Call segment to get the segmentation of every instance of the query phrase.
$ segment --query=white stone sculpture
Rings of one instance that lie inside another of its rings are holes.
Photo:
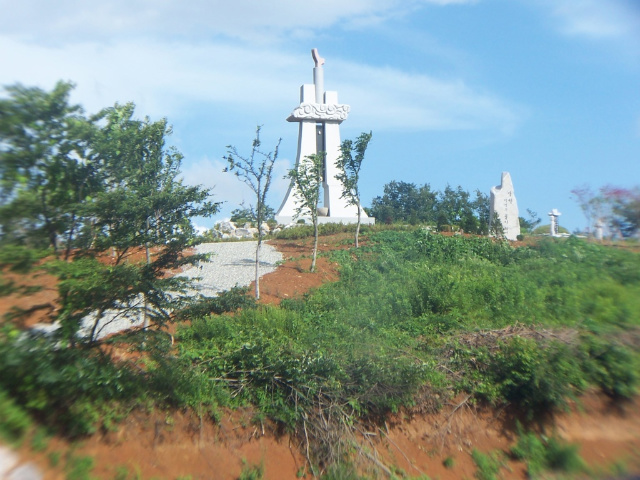
[[[509,172],[502,172],[501,182],[500,186],[495,186],[490,189],[490,222],[496,218],[500,220],[503,231],[504,237],[514,242],[520,234],[519,213],[517,203],[511,178]]]
[[[597,241],[602,241],[604,237],[604,227],[605,223],[604,223],[603,219],[598,219],[595,224],[594,227],[595,227],[594,236]]]
[[[315,65],[313,72],[314,85],[305,84],[300,87],[300,104],[286,120],[299,123],[298,149],[295,168],[298,168],[301,159],[320,152],[326,152],[323,180],[323,200],[318,207],[321,214],[318,218],[318,223],[357,223],[357,206],[348,204],[342,196],[342,184],[335,178],[338,173],[336,162],[340,154],[340,137],[339,126],[348,116],[350,109],[349,105],[339,104],[336,91],[324,91],[324,75],[322,66],[326,60],[319,56],[317,49],[312,49],[312,55]],[[293,181],[275,217],[278,223],[286,225],[294,222],[296,210],[296,188]],[[361,224],[374,224],[376,219],[370,218],[361,210]]]
[[[559,234],[559,228],[558,217],[562,214],[558,210],[554,208],[552,211],[548,213],[548,214],[550,218],[550,235],[553,237],[561,236]]]

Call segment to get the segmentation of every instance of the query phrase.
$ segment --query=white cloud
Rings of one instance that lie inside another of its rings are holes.
[[[117,102],[135,101],[140,115],[149,115],[153,118],[192,115],[195,110],[205,108],[238,112],[247,111],[259,122],[287,117],[297,103],[297,94],[300,84],[311,82],[312,60],[265,47],[260,49],[220,44],[193,44],[172,42],[124,41],[105,45],[89,43],[59,47],[47,47],[28,44],[0,37],[0,64],[11,67],[0,71],[0,85],[13,83],[15,78],[28,79],[29,84],[49,88],[59,79],[71,79],[78,84],[73,100],[82,104],[91,113]],[[517,108],[493,95],[479,91],[457,79],[438,79],[424,73],[409,73],[383,66],[359,64],[339,59],[328,59],[325,68],[325,87],[339,92],[341,102],[351,104],[354,122],[362,121],[362,129],[408,128],[418,130],[492,129],[508,133],[515,128],[521,116]]]
[[[401,16],[424,4],[442,5],[469,2],[469,0],[326,0],[319,2],[292,0],[272,0],[268,1],[244,0],[192,0],[188,2],[144,0],[107,0],[100,2],[89,2],[81,0],[60,0],[53,2],[42,0],[0,0],[0,9],[3,13],[3,21],[0,27],[0,33],[15,35],[28,40],[67,43],[82,39],[94,39],[119,38],[123,36],[159,35],[163,37],[208,39],[219,36],[261,42],[277,40],[291,36],[304,36],[306,32],[337,25],[369,24],[393,16]]]
[[[363,122],[361,128],[378,130],[388,128],[418,131],[423,130],[453,130],[486,129],[496,130],[508,134],[514,130],[524,115],[521,108],[510,104],[496,96],[479,91],[467,85],[460,79],[441,79],[425,74],[407,73],[393,68],[361,65],[340,62],[336,67],[342,83],[339,87],[340,95],[352,104],[352,121]]]
[[[640,18],[638,9],[629,2],[622,0],[610,0],[606,1],[596,0],[544,0],[543,3],[548,6],[559,23],[559,29],[563,34],[599,38],[619,38],[637,34],[640,27]]]
[[[186,184],[195,185],[202,185],[207,188],[213,188],[213,201],[225,201],[217,217],[229,216],[230,212],[243,204],[248,205],[255,205],[254,193],[232,173],[222,171],[228,165],[223,160],[204,157],[196,161],[192,161],[182,167],[182,176]],[[286,159],[276,160],[272,175],[272,181],[268,196],[268,205],[277,210],[288,189],[289,181],[284,179],[285,175],[292,166],[292,162]]]

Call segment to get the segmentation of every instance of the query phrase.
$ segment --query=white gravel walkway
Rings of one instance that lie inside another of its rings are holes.
[[[255,279],[255,254],[257,245],[256,241],[241,242],[226,242],[201,244],[196,247],[197,253],[212,253],[210,260],[186,271],[179,275],[191,278],[200,277],[196,285],[198,292],[208,296],[214,296],[219,292],[228,290],[235,286],[247,286]],[[272,246],[263,243],[261,249],[259,272],[262,276],[275,270],[278,262],[282,260],[282,254]]]
[[[196,248],[197,253],[211,253],[209,261],[201,262],[198,266],[190,268],[179,275],[195,279],[194,294],[198,293],[208,296],[214,296],[235,286],[248,286],[255,278],[255,253],[258,241],[243,241],[241,242],[225,242],[200,244]],[[130,309],[128,312],[117,310],[108,311],[100,321],[96,330],[98,339],[137,326],[142,326],[144,321],[142,315]],[[282,260],[282,255],[273,246],[263,243],[261,249],[259,272],[261,276],[276,270],[278,262]],[[91,315],[83,319],[79,335],[84,336],[89,336],[94,323],[94,319]],[[33,327],[32,331],[47,334],[59,328],[57,322],[53,324],[40,324]],[[132,305],[133,309],[142,306],[142,298],[137,305]]]

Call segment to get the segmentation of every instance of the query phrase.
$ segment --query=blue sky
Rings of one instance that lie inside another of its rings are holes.
[[[640,0],[279,0],[163,0],[106,0],[99,2],[76,0],[0,0],[0,86],[18,83],[50,89],[60,78],[77,83],[72,99],[91,113],[117,102],[135,102],[139,116],[166,117],[175,129],[170,141],[185,155],[183,170],[186,182],[213,187],[217,199],[226,201],[218,220],[252,196],[233,176],[222,172],[226,144],[248,153],[256,125],[263,124],[263,145],[268,148],[283,140],[269,203],[277,209],[288,185],[282,178],[296,156],[297,125],[284,121],[299,103],[299,85],[312,82],[311,48],[317,48],[325,59],[325,88],[338,91],[339,101],[351,105],[351,113],[340,129],[343,140],[371,130],[373,135],[362,170],[362,202],[366,207],[391,179],[430,185],[440,191],[448,184],[487,193],[505,170],[511,173],[521,214],[532,208],[548,223],[547,212],[556,207],[563,213],[559,224],[573,230],[587,225],[570,191],[577,186],[640,186]],[[201,223],[211,227],[213,218]]]

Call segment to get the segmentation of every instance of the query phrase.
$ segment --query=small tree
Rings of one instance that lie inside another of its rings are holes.
[[[523,217],[519,217],[519,221],[521,229],[524,229],[527,233],[532,233],[535,228],[541,223],[541,219],[538,217],[537,212],[532,211],[531,209],[526,209],[530,219],[526,219]]]
[[[611,186],[605,186],[600,189],[601,195],[604,204],[608,205],[609,217],[609,225],[611,229],[618,232],[624,237],[628,237],[639,234],[640,228],[640,186],[630,189]]]
[[[583,212],[587,220],[587,233],[590,234],[592,228],[604,215],[604,205],[602,196],[593,191],[590,186],[587,185],[579,186],[570,191],[575,198]]]
[[[105,109],[97,116],[104,124],[90,141],[95,156],[96,174],[101,183],[100,189],[83,203],[84,223],[90,224],[90,240],[85,241],[86,248],[79,252],[73,262],[56,262],[49,268],[59,279],[60,308],[57,318],[61,324],[63,337],[72,342],[76,342],[76,334],[89,319],[91,327],[82,341],[93,346],[109,323],[122,319],[136,320],[142,318],[152,320],[158,328],[172,320],[172,314],[194,300],[187,290],[189,279],[177,276],[166,278],[165,272],[187,265],[194,265],[206,255],[198,254],[185,257],[182,252],[194,244],[194,231],[191,218],[212,215],[218,210],[218,204],[209,201],[210,191],[199,186],[185,186],[180,178],[181,153],[164,143],[172,131],[165,118],[158,121],[134,119],[135,106],[130,103]],[[131,254],[141,247],[147,248],[147,262],[138,263],[131,260]],[[109,265],[103,265],[96,258],[108,251],[114,252]],[[149,249],[156,250],[152,260]]]
[[[359,185],[359,174],[368,144],[372,136],[372,132],[360,134],[356,141],[348,140],[343,141],[341,145],[341,154],[336,163],[339,172],[336,178],[341,182],[343,190],[340,198],[346,199],[349,205],[353,205],[357,207],[357,224],[355,234],[355,247],[358,248],[358,239],[361,220],[361,211]]]
[[[70,255],[71,248],[77,232],[82,202],[96,190],[94,168],[88,141],[94,128],[82,114],[82,107],[68,103],[73,84],[59,81],[50,93],[37,88],[18,85],[5,87],[8,98],[0,100],[0,225],[4,240],[39,247],[49,244],[57,257],[62,243],[66,244],[66,258]]]
[[[318,239],[318,218],[317,207],[320,196],[320,188],[322,184],[323,168],[325,153],[321,152],[316,154],[310,155],[301,160],[297,168],[291,169],[285,178],[290,178],[296,187],[296,194],[297,203],[295,217],[298,217],[309,212],[314,228],[314,244],[310,271],[314,272],[316,263]]]
[[[494,213],[489,226],[489,235],[501,240],[505,240],[505,236],[504,229],[502,222],[498,214]]]
[[[259,280],[259,266],[261,245],[264,236],[263,223],[267,215],[266,197],[271,183],[273,167],[278,155],[281,140],[280,138],[273,152],[266,153],[260,150],[261,145],[260,134],[261,127],[256,127],[256,136],[252,144],[252,149],[249,157],[244,157],[238,154],[236,147],[227,145],[227,156],[223,157],[230,164],[223,171],[233,171],[238,178],[251,188],[256,197],[256,206],[255,211],[251,206],[247,212],[253,217],[257,224],[258,236],[255,265],[255,298],[260,299]]]

